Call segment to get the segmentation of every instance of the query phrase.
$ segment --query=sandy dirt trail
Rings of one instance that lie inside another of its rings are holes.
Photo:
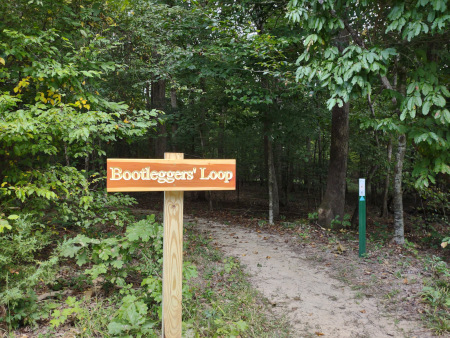
[[[199,230],[212,236],[214,244],[223,250],[226,255],[238,257],[249,274],[252,285],[257,289],[272,303],[274,311],[281,316],[286,315],[293,327],[293,337],[315,337],[319,336],[332,337],[425,337],[417,332],[423,332],[418,322],[409,321],[405,319],[397,320],[391,315],[385,312],[377,299],[373,298],[359,297],[356,291],[352,291],[350,287],[330,276],[331,268],[310,259],[300,251],[294,251],[292,239],[284,236],[256,231],[252,229],[244,228],[196,218]]]

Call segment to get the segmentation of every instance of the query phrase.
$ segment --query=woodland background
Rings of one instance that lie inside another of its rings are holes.
[[[110,322],[104,324],[109,335],[153,334],[159,325],[161,244],[161,227],[154,216],[138,217],[128,209],[137,203],[132,196],[105,193],[106,157],[161,158],[166,151],[185,152],[185,158],[236,158],[238,185],[237,193],[191,193],[187,199],[205,201],[204,207],[213,210],[225,206],[227,201],[252,208],[252,202],[245,199],[245,190],[257,190],[259,217],[270,225],[296,216],[335,230],[354,229],[357,222],[357,179],[366,177],[369,212],[386,222],[388,237],[397,244],[437,250],[445,257],[449,241],[450,113],[448,108],[449,16],[447,0],[387,1],[167,1],[15,0],[0,3],[0,287],[0,324],[6,331],[48,320],[54,328],[82,311],[77,299],[69,297],[66,310],[49,308],[46,315],[37,311],[39,295],[55,289],[55,285],[69,286],[60,272],[76,264],[79,274],[69,282],[120,290],[121,296],[113,302]],[[448,328],[448,283],[440,289],[441,323]],[[440,266],[448,279],[446,262],[437,257],[433,264]],[[196,276],[196,267],[186,264],[186,278]],[[246,331],[243,323],[235,332]],[[187,286],[184,297],[190,298]]]

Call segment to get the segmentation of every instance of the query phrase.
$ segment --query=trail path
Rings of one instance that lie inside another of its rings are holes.
[[[430,337],[429,331],[424,331],[419,322],[410,321],[406,318],[397,319],[391,314],[385,312],[378,299],[362,297],[345,284],[331,277],[333,266],[327,266],[311,259],[304,253],[295,249],[295,245],[290,237],[256,231],[252,229],[223,224],[203,219],[196,219],[199,230],[212,236],[214,244],[223,250],[226,255],[238,257],[250,276],[250,281],[271,303],[275,312],[281,315],[286,315],[291,323],[294,331],[293,337],[315,337],[319,336],[330,337]]]

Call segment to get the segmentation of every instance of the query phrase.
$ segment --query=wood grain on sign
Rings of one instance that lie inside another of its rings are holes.
[[[164,196],[164,226],[163,249],[163,324],[162,322],[163,337],[181,337],[182,329],[182,287],[183,245],[183,191],[165,191]],[[165,158],[170,159],[179,159],[185,156],[181,153],[165,153]]]
[[[217,160],[173,159],[165,158],[164,160],[160,159],[107,159],[107,192],[158,191],[188,191],[211,190],[235,190],[236,182],[236,160]]]

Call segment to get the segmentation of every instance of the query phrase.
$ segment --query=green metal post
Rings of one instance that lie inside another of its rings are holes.
[[[359,200],[359,257],[362,257],[366,252],[366,204],[365,197],[361,196]]]
[[[360,179],[359,182],[359,257],[362,257],[366,252],[366,209],[365,186],[365,179]]]

